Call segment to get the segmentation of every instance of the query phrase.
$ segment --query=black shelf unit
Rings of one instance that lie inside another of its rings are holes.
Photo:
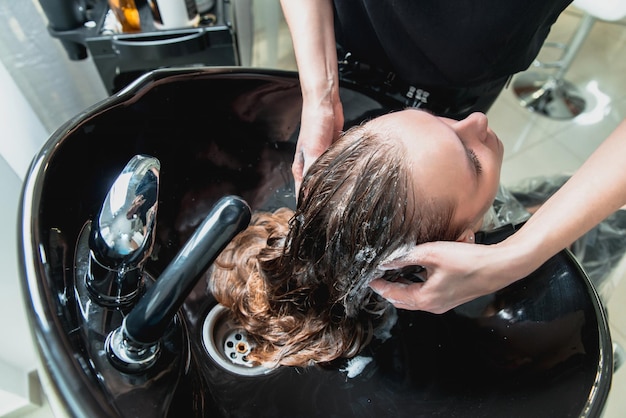
[[[104,29],[105,18],[109,9],[107,0],[39,0],[49,22],[48,30],[51,36],[60,40],[71,60],[81,60],[91,56],[106,89],[111,94],[117,92],[141,75],[154,69],[168,67],[212,66],[239,66],[240,62],[230,0],[216,0],[213,9],[203,16],[198,27],[161,30],[155,28],[147,0],[135,0],[140,12],[142,31],[137,33],[107,33]]]

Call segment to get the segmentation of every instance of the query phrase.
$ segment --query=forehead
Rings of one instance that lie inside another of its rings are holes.
[[[423,111],[410,109],[387,114],[373,121],[372,128],[386,132],[388,140],[400,141],[405,151],[405,155],[416,196],[428,197],[434,200],[441,198],[453,202],[457,202],[473,191],[476,186],[476,179],[470,168],[466,150],[455,131],[441,119]]]
[[[372,121],[371,129],[385,133],[388,140],[401,142],[406,151],[407,160],[418,166],[423,165],[425,169],[443,170],[447,168],[457,171],[467,166],[467,157],[465,147],[453,129],[441,119],[426,112],[415,109],[407,109],[382,116]]]

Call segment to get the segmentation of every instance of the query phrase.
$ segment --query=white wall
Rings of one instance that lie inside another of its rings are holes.
[[[0,207],[0,230],[4,232],[0,237],[0,267],[0,331],[4,335],[0,341],[0,415],[36,401],[29,396],[32,390],[28,376],[36,367],[36,360],[29,327],[25,313],[20,286],[17,263],[18,257],[16,248],[18,205],[22,182],[31,160],[48,136],[47,132],[9,75],[4,66],[0,63],[0,125],[2,129],[0,136],[0,193],[3,203]]]
[[[54,130],[79,112],[107,96],[92,60],[70,61],[59,41],[50,37],[47,31],[47,21],[37,0],[0,0],[0,197],[2,201],[0,210],[0,318],[0,416],[20,414],[27,411],[40,402],[39,390],[35,376],[36,358],[24,307],[17,261],[17,229],[18,203],[23,180],[33,157]]]

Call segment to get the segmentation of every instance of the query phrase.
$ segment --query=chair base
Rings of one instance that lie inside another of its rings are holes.
[[[513,83],[513,91],[520,101],[521,105],[532,111],[553,119],[564,120],[574,118],[584,111],[586,103],[579,90],[574,84],[562,79],[556,79],[553,75],[534,72],[528,72],[518,75]]]

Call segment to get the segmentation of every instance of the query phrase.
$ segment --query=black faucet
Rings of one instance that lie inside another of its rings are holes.
[[[251,216],[250,208],[244,200],[236,196],[226,196],[216,203],[205,219],[152,286],[140,299],[129,314],[124,318],[122,325],[109,334],[105,347],[109,360],[118,368],[126,372],[135,372],[142,371],[152,366],[158,357],[161,339],[187,296],[200,277],[200,273],[214,260],[235,235],[249,224]]]
[[[78,295],[83,294],[79,289],[86,288],[89,299],[103,308],[93,307],[89,316],[104,324],[113,325],[115,329],[100,329],[96,334],[103,332],[107,335],[104,345],[107,358],[117,368],[125,372],[136,373],[150,368],[158,358],[163,337],[174,322],[176,314],[203,271],[211,264],[233,237],[250,223],[251,209],[244,200],[236,196],[225,196],[217,202],[198,228],[158,278],[148,286],[144,286],[144,264],[151,254],[154,247],[158,203],[160,162],[156,158],[145,155],[136,155],[128,162],[111,187],[98,213],[88,229],[88,267],[76,270],[85,270],[83,286],[78,285]],[[112,315],[121,319],[121,326],[114,325],[118,321],[103,319]]]

